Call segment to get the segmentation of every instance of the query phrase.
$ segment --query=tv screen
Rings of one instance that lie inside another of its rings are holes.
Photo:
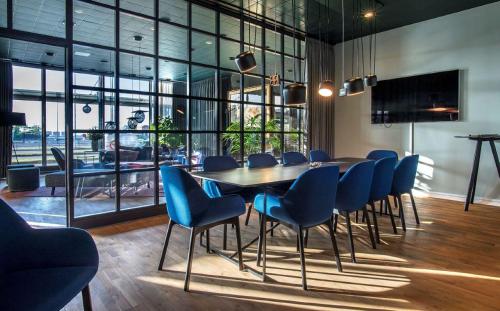
[[[372,124],[393,123],[422,122],[453,121],[459,120],[459,70],[450,71],[379,81],[376,87],[372,87]]]

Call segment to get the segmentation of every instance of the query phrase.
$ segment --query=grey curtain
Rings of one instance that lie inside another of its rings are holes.
[[[307,132],[308,143],[310,150],[319,149],[323,150],[328,153],[333,157],[335,153],[334,146],[334,139],[335,135],[334,126],[334,103],[337,89],[331,97],[323,97],[318,94],[319,85],[322,80],[327,79],[334,80],[335,66],[335,55],[333,45],[321,44],[318,40],[307,38],[306,47],[306,69],[308,85],[307,91],[308,104],[307,111],[308,115]],[[321,62],[320,59],[320,51],[321,53]]]
[[[10,60],[0,59],[0,113],[8,112],[12,112],[13,90],[13,83],[12,64]],[[12,146],[11,134],[12,135],[11,127],[0,127],[0,178],[5,177],[7,172],[7,165],[11,163]]]
[[[217,102],[209,99],[217,97],[216,79],[212,78],[208,78],[203,80],[192,83],[191,88],[191,95],[194,96],[207,98],[207,100],[201,100],[193,99],[190,106],[191,124],[192,130],[205,131],[217,131]],[[194,135],[193,142],[194,147],[203,153],[203,156],[210,155],[215,155],[217,151],[217,142],[213,134]]]

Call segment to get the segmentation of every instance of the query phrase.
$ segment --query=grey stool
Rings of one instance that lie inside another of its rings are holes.
[[[7,172],[8,189],[12,192],[26,191],[30,191],[39,188],[40,184],[40,173],[38,167],[30,166],[32,167],[13,167],[8,169]]]

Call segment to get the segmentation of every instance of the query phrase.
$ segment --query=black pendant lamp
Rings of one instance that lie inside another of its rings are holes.
[[[296,82],[296,62],[295,58],[296,54],[296,40],[295,36],[296,26],[296,15],[295,0],[292,0],[293,12],[293,65],[294,83],[288,85],[284,88],[283,92],[283,96],[285,105],[293,106],[304,105],[306,102],[306,87],[304,84]]]
[[[360,75],[360,68],[359,59],[361,38],[354,39],[357,28],[355,27],[359,26],[360,14],[359,9],[360,5],[359,0],[353,2],[352,27],[352,56],[351,60],[352,64],[351,70],[352,76],[350,79],[346,80],[347,83],[343,83],[346,89],[346,96],[352,96],[360,94],[364,92],[364,82]],[[357,75],[355,77],[354,63],[355,65],[355,54],[356,56]]]
[[[319,87],[319,91],[318,92],[320,96],[327,97],[332,96],[334,91],[334,82],[331,80],[324,80],[320,83]]]
[[[87,102],[82,108],[82,111],[86,114],[90,113],[92,110],[92,109]]]
[[[360,77],[354,77],[348,80],[347,79],[347,84],[346,88],[347,92],[347,96],[351,96],[363,93],[364,91],[364,82],[362,78]]]
[[[371,31],[369,39],[370,39],[369,48],[369,59],[370,73],[364,77],[364,84],[368,87],[372,87],[377,85],[378,81],[377,75],[375,73],[375,68],[376,46],[376,19],[377,15],[376,10],[376,4],[375,0],[371,0],[371,8],[369,12],[367,12],[363,15],[365,19],[369,19]],[[373,69],[372,66],[372,57],[373,59]],[[373,44],[373,49],[372,48]]]
[[[342,26],[342,44],[341,48],[342,56],[342,78],[344,81],[345,77],[345,15],[344,4],[344,0],[342,0],[341,3]],[[339,91],[338,95],[339,97],[343,97],[347,96],[347,91],[346,87],[347,81],[346,81],[342,84],[342,88]]]
[[[248,22],[248,29],[249,49],[250,50],[239,53],[235,58],[235,62],[241,74],[242,73],[246,73],[252,70],[257,66],[255,57],[254,53],[251,49],[250,43],[251,34],[251,30],[250,19]],[[253,45],[255,50],[257,28],[257,27],[256,26]],[[257,0],[256,7],[256,17],[257,15],[259,2]]]
[[[323,70],[323,66],[320,66],[320,71],[321,81],[319,85],[319,89],[318,92],[320,96],[325,97],[329,97],[333,95],[335,85],[333,81],[328,79],[325,79],[325,75]],[[319,63],[322,64],[324,63],[324,55],[325,46],[322,42],[324,41],[328,42],[328,34],[325,34],[323,41],[321,38],[321,31],[322,27],[321,22],[321,9],[319,12],[319,35],[318,33],[320,46],[319,57]],[[327,29],[329,29],[330,23],[330,2],[331,1],[327,0]]]
[[[135,111],[132,111],[137,122],[140,123],[144,122],[145,118],[145,113],[146,111],[139,109]]]

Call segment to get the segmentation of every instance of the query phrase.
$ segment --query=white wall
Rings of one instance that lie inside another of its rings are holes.
[[[463,70],[463,90],[462,122],[415,123],[415,152],[421,155],[420,175],[418,179],[419,186],[430,192],[462,196],[466,194],[475,149],[475,145],[471,140],[454,138],[455,135],[494,133],[500,133],[500,1],[488,5],[380,33],[377,37],[377,73],[379,80],[456,69]],[[381,125],[372,125],[370,118],[371,108],[370,100],[371,94],[369,90],[363,94],[351,97],[337,98],[335,105],[335,143],[336,157],[347,156],[365,156],[368,151],[377,148],[395,149],[402,155],[410,150],[410,124],[393,124],[389,129]],[[500,182],[489,145],[483,144],[476,197],[500,201]],[[336,48],[336,80],[339,87],[342,80],[341,71],[341,43]],[[345,46],[346,79],[351,75],[350,68],[351,42],[347,42]],[[500,152],[500,144],[496,143],[497,148]]]

